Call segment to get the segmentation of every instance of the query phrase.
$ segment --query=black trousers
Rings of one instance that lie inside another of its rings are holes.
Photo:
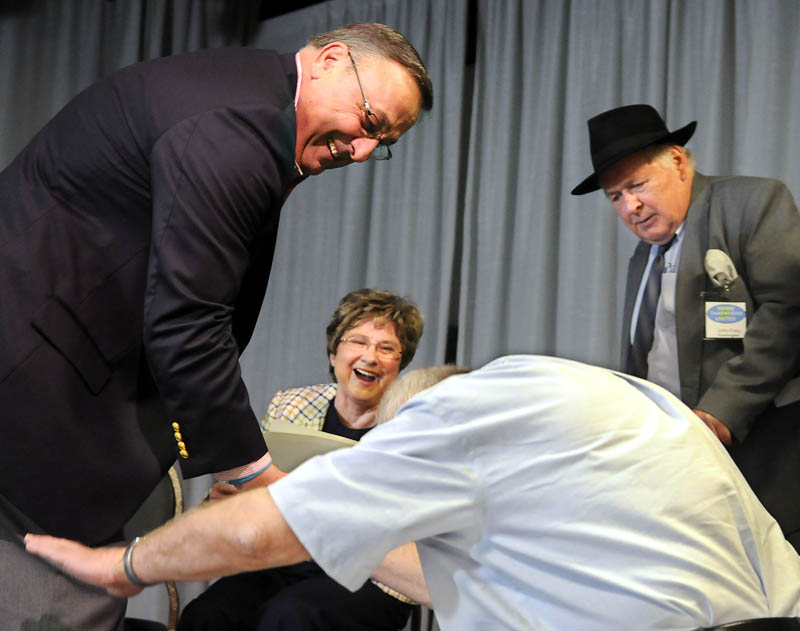
[[[178,631],[216,631],[222,629],[233,631],[396,631],[406,625],[412,607],[388,595],[370,581],[366,582],[357,592],[351,592],[331,579],[312,561],[292,566],[242,574],[223,578],[213,584],[202,594],[185,607],[178,624]]]
[[[785,536],[800,554],[800,401],[778,408],[771,405],[760,415],[744,441],[729,448],[729,452],[760,501],[779,524]]]

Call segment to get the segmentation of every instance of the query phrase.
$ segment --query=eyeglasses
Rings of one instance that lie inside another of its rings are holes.
[[[368,338],[361,336],[353,336],[340,339],[340,343],[347,345],[357,352],[362,353],[367,352],[370,347],[374,346],[376,354],[383,359],[398,359],[402,357],[402,350],[391,344],[386,342],[371,342]]]
[[[351,53],[347,51],[361,92],[364,105],[365,122],[363,124],[364,129],[366,130],[370,138],[378,140],[378,144],[372,154],[372,158],[376,160],[390,160],[392,157],[392,152],[388,145],[384,144],[380,130],[380,123],[377,117],[372,111],[364,92],[357,69],[356,65]]]

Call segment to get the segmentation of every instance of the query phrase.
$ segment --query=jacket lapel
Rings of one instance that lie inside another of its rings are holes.
[[[701,294],[706,288],[706,275],[704,265],[705,253],[708,247],[708,205],[709,179],[696,171],[692,186],[691,201],[685,222],[686,226],[681,249],[676,288],[676,329],[681,398],[688,406],[693,406],[699,398],[703,356],[704,320],[704,306]]]
[[[628,362],[631,334],[631,321],[634,307],[640,283],[648,260],[650,245],[644,241],[640,241],[629,261],[625,297],[626,295],[622,323],[622,337],[620,345],[621,352],[619,362],[620,370],[627,372],[629,369]]]

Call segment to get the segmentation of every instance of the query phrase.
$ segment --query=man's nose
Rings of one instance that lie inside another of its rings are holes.
[[[631,191],[627,191],[622,193],[622,199],[624,207],[626,212],[634,214],[639,212],[642,206],[641,200],[640,200],[638,195]]]
[[[351,159],[355,162],[362,162],[367,160],[372,154],[379,144],[379,140],[375,138],[364,137],[354,139],[351,143]]]

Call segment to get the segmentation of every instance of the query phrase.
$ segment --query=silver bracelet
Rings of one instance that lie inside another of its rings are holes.
[[[134,547],[141,541],[141,537],[136,536],[126,547],[123,558],[123,564],[125,573],[128,580],[135,585],[142,587],[146,587],[153,584],[145,582],[138,577],[132,568],[131,559]]]

